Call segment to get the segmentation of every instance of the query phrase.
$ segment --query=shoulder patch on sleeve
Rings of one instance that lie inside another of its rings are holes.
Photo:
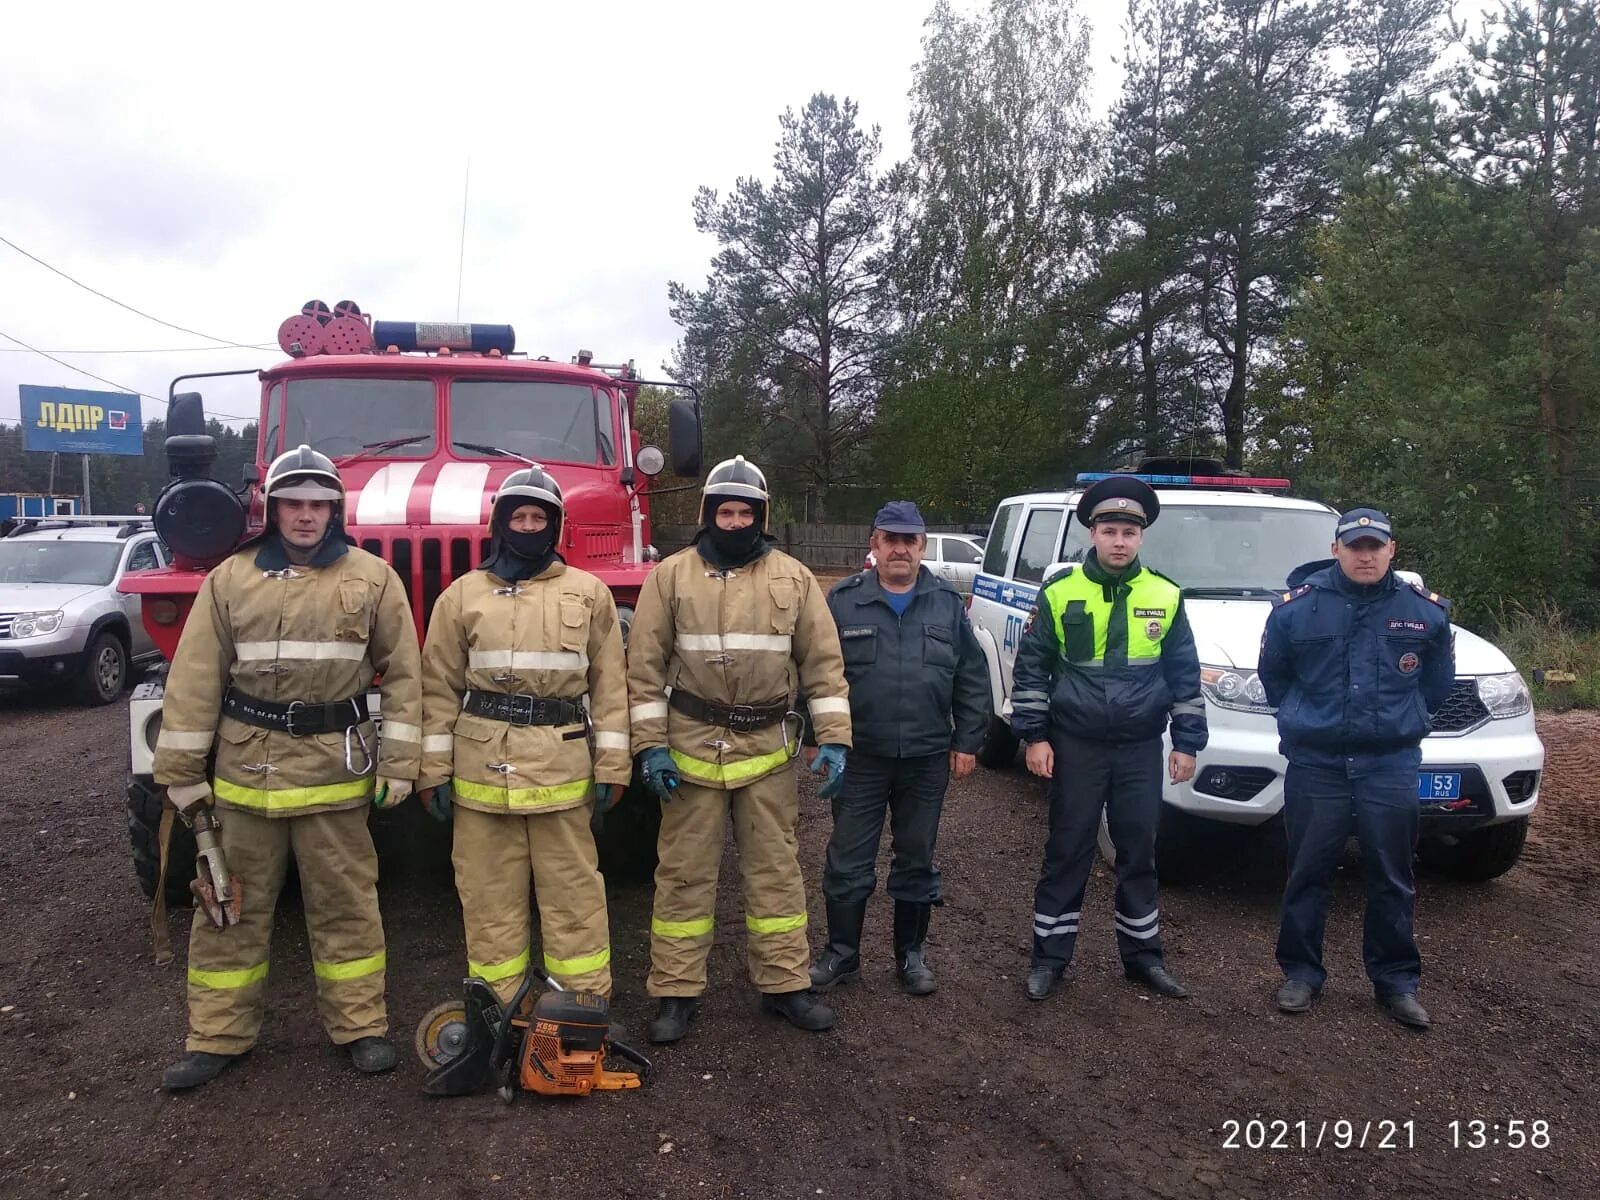
[[[1076,569],[1076,565],[1068,565],[1062,570],[1044,580],[1040,587],[1040,591],[1054,583],[1060,580],[1065,579],[1072,575]]]
[[[1303,584],[1290,590],[1274,593],[1273,602],[1275,607],[1288,603],[1314,590],[1310,584]]]
[[[1182,585],[1170,577],[1159,571],[1149,567],[1144,567],[1143,570],[1147,573],[1155,576],[1181,589]]]
[[[1419,585],[1413,583],[1409,586],[1418,595],[1448,612],[1453,603],[1448,599]]]

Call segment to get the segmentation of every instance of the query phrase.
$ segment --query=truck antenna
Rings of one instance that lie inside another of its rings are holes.
[[[470,156],[466,162],[464,185],[462,218],[458,259],[458,287],[455,318],[459,322],[461,310],[462,282],[464,271],[464,252],[467,223],[468,201],[470,190]]]

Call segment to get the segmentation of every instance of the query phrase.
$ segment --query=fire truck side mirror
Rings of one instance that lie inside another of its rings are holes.
[[[690,397],[679,397],[672,400],[669,406],[669,442],[673,475],[692,479],[700,474],[702,458],[702,423],[698,400]]]
[[[251,487],[259,484],[261,479],[261,471],[259,465],[255,463],[249,463],[242,466],[242,482],[245,487]]]
[[[169,436],[203,435],[207,432],[202,397],[198,391],[174,394],[170,399],[167,420],[167,432]]]

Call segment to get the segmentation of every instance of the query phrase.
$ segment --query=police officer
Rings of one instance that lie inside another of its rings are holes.
[[[530,881],[537,892],[544,971],[565,989],[611,994],[607,902],[590,824],[592,807],[611,808],[631,777],[624,652],[611,591],[592,574],[567,566],[559,552],[565,505],[560,485],[543,467],[516,470],[502,482],[491,505],[491,555],[481,567],[458,578],[436,601],[423,652],[424,722],[421,798],[438,817],[453,811],[453,862],[465,927],[469,974],[488,981],[504,1004],[512,999],[530,965]]]
[[[867,902],[875,886],[875,864],[886,811],[892,814],[893,859],[886,888],[894,900],[894,949],[899,986],[910,995],[930,995],[938,985],[923,950],[932,908],[942,902],[939,871],[932,859],[948,779],[968,776],[991,711],[986,663],[955,589],[921,565],[927,539],[925,523],[913,502],[894,500],[878,511],[870,539],[876,567],[843,580],[830,591],[827,604],[839,631],[849,689],[853,742],[849,767],[832,802],[834,823],[821,882],[828,915],[828,947],[809,973],[814,990],[826,991],[860,978],[859,946]]]
[[[1340,516],[1332,548],[1335,560],[1297,569],[1267,620],[1258,670],[1268,701],[1276,707],[1281,752],[1287,760],[1284,808],[1290,867],[1281,912],[1277,959],[1286,977],[1275,998],[1282,1012],[1308,1012],[1326,980],[1321,954],[1331,878],[1353,830],[1359,839],[1366,889],[1363,955],[1378,1004],[1402,1024],[1424,1030],[1432,1023],[1417,997],[1421,961],[1413,930],[1413,857],[1419,829],[1420,742],[1431,730],[1429,714],[1446,701],[1454,682],[1453,638],[1446,600],[1397,579],[1392,568],[1395,547],[1390,520],[1378,510],[1362,507]]]
[[[297,863],[322,1021],[332,1041],[346,1047],[356,1069],[370,1073],[392,1069],[398,1056],[386,1036],[385,945],[376,892],[377,861],[367,822],[368,805],[395,806],[412,791],[422,748],[417,634],[400,580],[384,561],[347,543],[343,525],[344,487],[332,460],[304,445],[274,459],[263,482],[267,531],[209,572],[199,590],[171,667],[153,772],[184,820],[198,829],[217,824],[228,874],[240,881],[237,924],[223,906],[197,905],[188,961],[189,1053],[165,1071],[162,1085],[172,1091],[204,1085],[254,1045],[263,1017],[273,914],[291,855]],[[375,764],[367,689],[380,674],[384,728]],[[215,746],[214,778],[207,779],[207,758]]]
[[[1114,925],[1126,976],[1165,996],[1184,997],[1188,992],[1164,965],[1157,901],[1155,842],[1162,800],[1162,737],[1170,721],[1172,748],[1166,771],[1174,784],[1190,780],[1207,734],[1196,649],[1177,584],[1141,564],[1138,554],[1145,528],[1157,519],[1160,505],[1156,492],[1140,479],[1114,477],[1094,483],[1081,497],[1075,518],[1089,529],[1092,548],[1083,564],[1069,568],[1044,582],[1014,664],[1013,729],[1025,743],[1028,770],[1050,781],[1049,831],[1042,875],[1035,890],[1032,960],[1025,990],[1031,1000],[1048,997],[1071,961],[1103,809],[1117,856]]]
[[[805,694],[821,748],[812,769],[833,779],[843,772],[852,729],[838,635],[817,582],[804,565],[774,548],[765,534],[768,494],[765,478],[755,465],[738,456],[711,469],[703,490],[700,530],[691,546],[660,563],[645,580],[631,632],[628,660],[631,735],[644,782],[663,802],[647,991],[660,1002],[647,1034],[657,1044],[683,1038],[706,986],[706,962],[713,939],[716,884],[730,811],[743,879],[749,972],[766,1010],[812,1032],[832,1028],[836,1014],[809,994],[806,896],[797,854],[798,797],[792,763],[801,733],[790,707],[798,685]]]

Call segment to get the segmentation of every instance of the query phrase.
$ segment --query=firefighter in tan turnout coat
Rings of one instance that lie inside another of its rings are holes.
[[[704,486],[700,530],[693,545],[663,561],[646,579],[631,631],[628,672],[632,738],[645,782],[663,800],[648,992],[660,1001],[648,1035],[659,1044],[684,1037],[707,984],[706,962],[713,939],[716,884],[730,810],[743,878],[748,967],[765,1009],[811,1031],[831,1028],[835,1013],[809,995],[806,897],[796,850],[797,790],[792,762],[800,736],[799,719],[789,711],[798,686],[808,698],[821,751],[813,769],[842,774],[851,726],[839,639],[819,586],[807,567],[773,547],[764,534],[768,494],[763,473],[740,457],[716,465]]]
[[[212,570],[200,588],[169,673],[153,773],[183,818],[200,832],[215,819],[228,874],[240,881],[238,921],[219,928],[199,905],[192,926],[187,974],[190,1027],[186,1056],[167,1069],[162,1084],[173,1091],[206,1083],[255,1044],[263,1017],[273,911],[292,855],[298,867],[322,1023],[335,1043],[346,1046],[355,1067],[369,1073],[392,1069],[398,1056],[386,1036],[385,945],[376,892],[377,861],[367,822],[371,803],[394,806],[412,792],[421,750],[420,662],[415,629],[400,580],[383,560],[347,544],[343,531],[344,487],[331,460],[303,445],[275,459],[265,477],[266,532]],[[384,739],[379,748],[367,707],[367,690],[380,674]],[[205,765],[215,744],[214,777],[208,780]]]
[[[560,485],[543,469],[535,467],[509,475],[492,502],[490,559],[449,586],[435,604],[424,649],[423,798],[436,817],[454,813],[453,863],[464,918],[470,974],[486,980],[507,1004],[530,966],[530,879],[537,892],[544,971],[566,989],[611,993],[610,950],[605,892],[590,825],[591,805],[613,806],[631,777],[623,648],[614,600],[606,586],[588,572],[568,567],[556,552],[564,512]]]

